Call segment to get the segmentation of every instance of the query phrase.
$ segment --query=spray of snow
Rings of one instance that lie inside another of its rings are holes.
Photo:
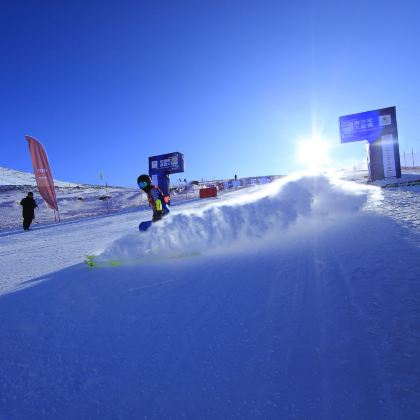
[[[301,174],[282,179],[251,192],[245,199],[242,195],[204,205],[200,210],[185,210],[173,213],[161,222],[155,224],[145,233],[132,233],[117,240],[103,252],[100,258],[124,261],[134,261],[139,258],[162,258],[200,253],[204,254],[249,248],[281,239],[292,234],[302,234],[302,225],[326,222],[339,224],[343,217],[348,218],[360,212],[367,203],[372,194],[372,188],[338,180],[326,175],[315,175]]]

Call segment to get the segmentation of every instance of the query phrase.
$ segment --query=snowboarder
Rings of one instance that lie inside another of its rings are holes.
[[[162,217],[169,213],[169,208],[162,192],[158,187],[152,184],[151,178],[147,175],[143,174],[137,178],[137,183],[140,189],[144,191],[147,195],[149,203],[152,208],[153,212],[153,217],[152,222],[160,221]]]
[[[33,197],[33,193],[32,192],[28,192],[27,196],[20,201],[20,205],[22,206],[23,226],[24,231],[28,231],[33,219],[35,218],[34,212],[35,208],[39,208],[35,201]]]

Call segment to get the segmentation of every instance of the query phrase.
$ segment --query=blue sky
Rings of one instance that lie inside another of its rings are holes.
[[[186,172],[178,176],[189,180],[288,173],[304,168],[297,155],[298,139],[310,139],[315,134],[331,144],[331,162],[343,166],[364,161],[364,143],[339,145],[338,116],[396,105],[401,151],[420,150],[420,137],[418,133],[420,85],[419,81],[420,7],[416,1],[294,1],[105,1],[13,1],[1,3],[0,24],[2,63],[0,67],[0,110],[1,166],[32,172],[32,167],[24,134],[33,135],[46,147],[54,178],[77,182],[100,183],[99,173],[103,172],[108,183],[115,185],[134,185],[138,175],[147,171],[147,156],[177,151],[185,154]]]

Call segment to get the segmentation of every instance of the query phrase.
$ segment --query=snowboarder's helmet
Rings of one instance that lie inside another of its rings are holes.
[[[145,174],[141,175],[137,178],[137,183],[139,187],[139,188],[143,189],[144,188],[148,185],[150,185],[152,181],[151,180],[149,176]]]

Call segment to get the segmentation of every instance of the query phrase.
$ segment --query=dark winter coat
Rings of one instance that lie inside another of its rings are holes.
[[[28,196],[21,200],[20,204],[23,207],[22,212],[23,218],[28,219],[34,219],[35,217],[34,210],[37,206],[38,207],[35,201],[32,197]]]

